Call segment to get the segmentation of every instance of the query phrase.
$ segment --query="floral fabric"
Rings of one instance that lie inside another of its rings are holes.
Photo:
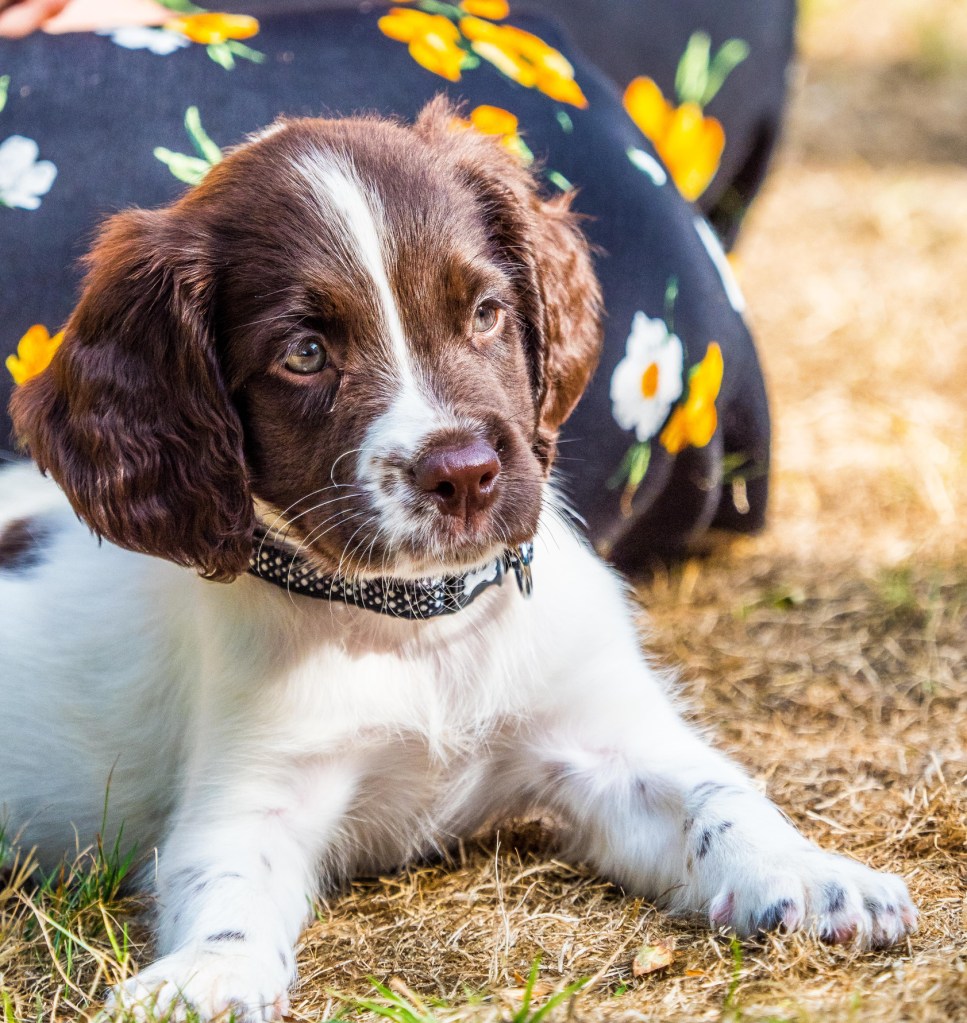
[[[57,168],[49,160],[39,160],[39,145],[32,139],[17,135],[12,135],[0,144],[0,204],[8,207],[34,211],[40,206],[41,198],[50,190],[57,173]]]
[[[542,177],[548,193],[577,189],[574,203],[597,250],[607,309],[605,351],[600,369],[566,429],[558,469],[563,488],[601,548],[627,567],[638,565],[652,552],[680,552],[714,522],[735,529],[758,529],[765,510],[769,444],[768,411],[756,354],[741,316],[742,296],[713,229],[689,202],[712,182],[729,126],[704,114],[704,104],[729,86],[730,72],[755,57],[732,38],[713,48],[696,25],[678,62],[683,85],[671,98],[645,77],[628,89],[623,105],[598,71],[567,45],[551,22],[516,15],[504,0],[400,0],[395,7],[255,18],[239,12],[204,11],[180,0],[165,0],[171,12],[156,24],[0,43],[0,96],[0,250],[17,255],[0,280],[0,348],[12,376],[4,389],[44,369],[80,286],[77,264],[99,220],[120,207],[166,203],[202,179],[224,150],[284,113],[298,116],[376,111],[410,120],[433,95],[445,90],[464,105],[457,129],[491,133]]]

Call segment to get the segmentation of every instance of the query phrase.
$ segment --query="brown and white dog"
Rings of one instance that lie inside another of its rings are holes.
[[[386,869],[508,815],[543,810],[559,821],[571,852],[630,890],[746,935],[772,928],[809,928],[827,940],[886,946],[913,929],[917,917],[902,881],[816,848],[734,766],[685,725],[643,657],[621,583],[570,529],[547,482],[558,430],[589,380],[599,343],[599,295],[585,243],[564,201],[541,202],[530,174],[493,140],[454,127],[453,110],[438,101],[410,128],[377,119],[281,122],[231,155],[171,209],[124,213],[108,222],[91,256],[86,289],[49,370],[17,391],[12,414],[35,459],[60,488],[27,466],[0,473],[0,700],[6,719],[0,754],[0,803],[8,828],[49,865],[100,830],[109,781],[108,841],[160,852],[151,874],[159,902],[158,960],[114,992],[114,1004],[183,1013],[182,1000],[207,1019],[231,1007],[244,1020],[275,1018],[297,973],[293,950],[313,895],[356,871]],[[456,613],[421,619],[440,576],[477,597]],[[412,618],[374,613],[360,595],[404,593],[408,584],[423,594]],[[334,581],[356,601],[315,600],[306,593]],[[526,543],[534,543],[533,594],[526,596]]]

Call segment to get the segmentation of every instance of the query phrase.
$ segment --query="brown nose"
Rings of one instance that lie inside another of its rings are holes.
[[[470,443],[432,449],[420,458],[413,469],[417,486],[435,500],[443,513],[465,519],[486,508],[496,496],[497,481],[501,466],[496,451],[486,442],[477,440]]]

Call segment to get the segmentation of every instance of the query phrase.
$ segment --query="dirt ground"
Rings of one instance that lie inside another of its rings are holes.
[[[961,0],[816,0],[806,5],[793,107],[785,147],[740,243],[736,260],[767,371],[776,425],[774,497],[769,532],[653,580],[639,592],[650,622],[647,644],[661,664],[679,666],[694,709],[808,834],[825,845],[905,876],[922,911],[921,928],[904,946],[866,955],[790,937],[736,950],[693,923],[672,921],[583,871],[557,862],[540,827],[530,824],[466,847],[454,863],[415,868],[397,876],[362,881],[320,910],[300,953],[302,982],[291,1007],[293,1020],[329,1020],[350,999],[372,995],[371,977],[397,980],[423,998],[444,1000],[433,1012],[439,1020],[512,1018],[534,957],[541,957],[538,996],[590,977],[584,991],[553,1019],[794,1023],[967,1021],[967,346],[967,5]],[[58,895],[27,928],[21,894],[14,885],[0,891],[0,931],[20,920],[0,949],[0,1020],[72,1018],[82,992],[102,987],[110,949],[96,904],[75,918],[77,934],[97,935],[68,962],[54,922]],[[631,961],[640,945],[660,942],[672,950],[670,966],[635,979]]]

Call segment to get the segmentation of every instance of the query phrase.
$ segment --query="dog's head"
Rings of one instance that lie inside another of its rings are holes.
[[[203,183],[167,210],[126,212],[109,220],[89,258],[85,291],[48,371],[18,389],[10,406],[16,428],[41,468],[50,471],[93,530],[119,545],[193,566],[207,576],[228,580],[246,569],[258,520],[288,532],[321,567],[365,574],[424,574],[480,561],[533,535],[559,428],[577,401],[593,370],[599,349],[599,294],[585,242],[564,199],[541,202],[531,175],[498,141],[458,127],[451,107],[436,100],[411,128],[378,119],[298,120],[279,123],[214,167]]]

